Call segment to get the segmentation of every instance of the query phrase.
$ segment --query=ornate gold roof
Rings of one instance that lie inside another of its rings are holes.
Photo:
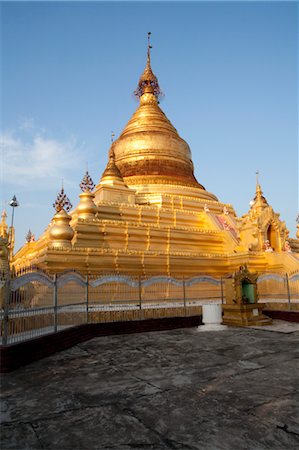
[[[140,100],[140,104],[119,137],[112,145],[115,156],[115,163],[119,170],[121,175],[128,186],[156,184],[182,185],[204,190],[203,186],[198,183],[194,175],[194,169],[189,146],[180,136],[159,106],[158,99],[161,93],[157,78],[152,71],[150,59],[150,45],[148,45],[147,61],[145,69],[140,78],[135,94]]]

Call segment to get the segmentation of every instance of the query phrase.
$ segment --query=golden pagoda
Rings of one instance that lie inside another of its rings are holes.
[[[79,196],[79,202],[73,210],[63,188],[54,205],[56,212],[51,223],[38,240],[28,242],[14,255],[12,263],[17,270],[30,265],[34,265],[51,272],[58,272],[74,268],[84,273],[110,273],[147,276],[164,275],[179,277],[190,277],[201,273],[219,276],[234,272],[241,266],[247,265],[249,270],[258,271],[272,270],[287,272],[299,269],[299,239],[290,239],[285,223],[281,221],[263,195],[260,185],[257,181],[255,196],[248,214],[238,219],[231,204],[224,204],[213,194],[207,191],[195,178],[190,149],[158,105],[161,92],[157,78],[151,69],[150,47],[148,42],[146,67],[140,78],[135,94],[141,103],[118,138],[111,145],[107,167],[96,187],[87,171],[80,185],[82,192]]]

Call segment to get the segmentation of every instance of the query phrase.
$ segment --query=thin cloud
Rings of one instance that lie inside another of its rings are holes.
[[[29,133],[35,132],[36,133],[43,133],[46,131],[45,128],[42,127],[37,124],[34,118],[30,117],[22,117],[20,121],[19,130]]]
[[[27,187],[33,183],[35,187],[42,188],[52,181],[64,178],[74,169],[78,168],[81,163],[81,152],[78,146],[76,139],[72,137],[65,141],[59,141],[55,139],[50,139],[38,134],[34,134],[26,139],[22,136],[18,136],[18,132],[8,132],[0,135],[0,146],[2,155],[3,169],[2,173],[3,181],[7,184],[22,187]]]

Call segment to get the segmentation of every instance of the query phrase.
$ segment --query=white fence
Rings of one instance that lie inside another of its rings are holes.
[[[199,314],[201,305],[208,302],[222,303],[223,299],[222,280],[206,276],[201,276],[186,280],[180,280],[164,276],[153,277],[149,279],[134,278],[116,275],[87,277],[73,271],[51,276],[39,270],[35,270],[15,277],[7,281],[2,288],[2,308],[0,313],[2,342],[4,345],[30,339],[47,333],[56,332],[64,328],[85,323],[143,319],[150,318],[192,315]]]
[[[147,279],[129,277],[117,275],[95,276],[84,276],[74,270],[57,275],[49,275],[37,269],[1,282],[1,310],[0,314],[2,345],[24,341],[48,333],[56,332],[65,328],[85,323],[122,321],[123,320],[137,320],[151,318],[196,315],[200,313],[202,304],[213,303],[221,303],[225,302],[224,280],[205,275],[199,276],[189,279],[177,279],[165,276],[158,276]],[[291,276],[276,274],[266,273],[260,275],[258,279],[258,289],[259,301],[265,303],[299,303],[299,272]]]

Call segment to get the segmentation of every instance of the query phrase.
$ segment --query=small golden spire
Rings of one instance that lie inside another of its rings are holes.
[[[266,199],[263,195],[263,192],[259,182],[259,172],[257,169],[256,174],[256,191],[255,196],[251,205],[256,207],[259,206],[268,206],[268,203]]]
[[[6,221],[7,217],[7,214],[5,209],[4,208],[1,215],[0,232],[0,237],[4,237],[3,238],[7,237],[7,232],[8,226]]]
[[[4,208],[1,215],[1,219],[2,217],[1,223],[6,223],[7,214],[5,209]]]
[[[122,176],[115,162],[115,157],[113,148],[111,147],[110,151],[109,152],[109,159],[106,167],[103,173],[101,180],[106,177],[123,180]]]

